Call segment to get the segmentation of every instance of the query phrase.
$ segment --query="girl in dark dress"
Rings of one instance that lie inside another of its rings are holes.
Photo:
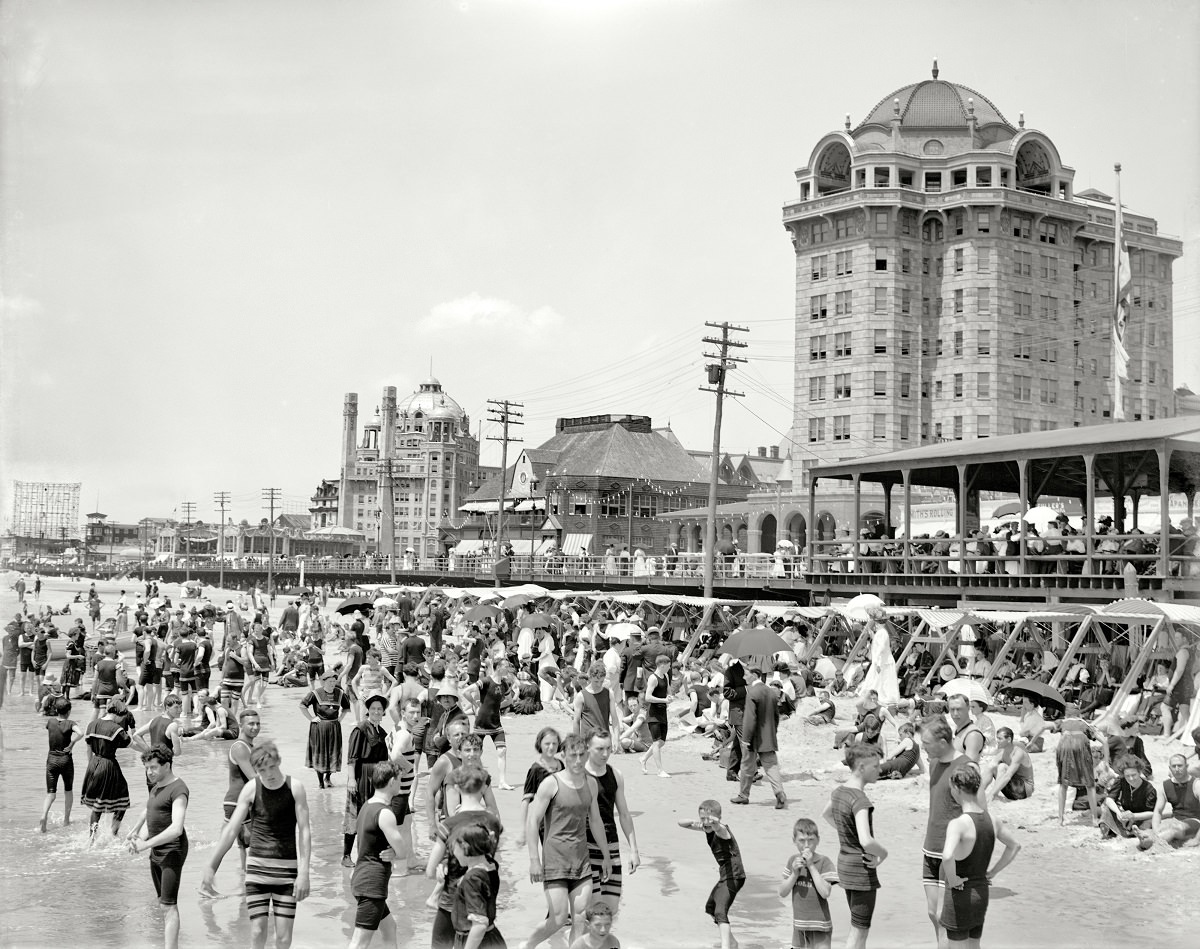
[[[342,865],[346,867],[355,867],[351,857],[356,835],[360,808],[374,794],[373,775],[374,765],[388,759],[386,733],[380,724],[387,707],[387,697],[380,695],[371,695],[366,699],[367,718],[354,727],[350,734],[347,757],[350,773],[347,785],[343,830],[344,847]]]
[[[342,738],[341,721],[350,709],[350,701],[345,692],[336,685],[338,674],[332,671],[322,673],[318,687],[309,692],[300,704],[302,713],[310,722],[305,765],[318,773],[320,789],[331,785],[331,773],[340,770],[342,759]]]
[[[542,782],[548,776],[562,769],[563,764],[558,755],[561,737],[557,730],[551,727],[544,727],[538,733],[535,739],[535,748],[539,755],[528,769],[523,789],[521,821],[517,845],[525,846],[525,827],[529,806]]]
[[[90,821],[90,834],[94,837],[97,832],[101,814],[113,813],[113,835],[117,835],[126,811],[130,808],[129,787],[116,756],[117,750],[130,746],[131,740],[129,732],[120,724],[124,711],[123,702],[110,701],[105,714],[88,725],[84,738],[89,752],[89,762],[82,786],[81,803],[92,810]]]

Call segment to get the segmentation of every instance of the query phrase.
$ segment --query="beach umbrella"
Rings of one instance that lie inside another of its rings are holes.
[[[987,691],[978,680],[964,677],[958,677],[937,687],[935,691],[945,694],[948,698],[954,695],[963,695],[968,702],[975,701],[981,702],[986,706],[994,705],[994,699]]]
[[[634,623],[622,622],[610,623],[606,628],[603,635],[608,638],[620,641],[625,641],[635,632],[641,632],[641,627]]]
[[[393,598],[384,596],[386,597],[379,597],[371,604],[374,609],[396,609],[398,606],[398,602]]]
[[[792,647],[773,630],[763,627],[741,630],[731,635],[718,651],[738,658],[747,657],[767,657],[782,652],[790,652]]]
[[[310,591],[306,588],[302,586],[290,586],[283,591],[283,595],[291,597],[296,596],[302,596],[308,594]]]
[[[558,620],[546,613],[541,612],[524,615],[519,622],[519,628],[540,628],[556,626],[560,625]]]
[[[335,609],[335,613],[344,615],[352,613],[357,610],[371,611],[373,601],[369,597],[363,596],[354,596],[346,599]]]
[[[502,602],[502,606],[509,609],[514,609],[532,601],[536,598],[530,594],[522,593],[518,593],[507,597]]]
[[[155,611],[163,607],[164,604],[162,599],[157,597],[150,600],[147,604],[147,608],[152,611]]]
[[[499,608],[493,605],[481,603],[473,607],[465,614],[464,619],[468,622],[476,622],[494,619],[500,615],[501,611]]]
[[[1027,695],[1037,704],[1043,706],[1053,706],[1064,711],[1067,703],[1061,694],[1046,683],[1028,679],[1016,679],[1003,690],[1015,695]]]
[[[776,550],[789,549],[795,549],[795,545],[792,541],[785,539],[777,541]]]
[[[864,593],[853,597],[840,611],[843,615],[852,620],[864,622],[868,619],[868,611],[875,609],[883,609],[885,605],[881,598],[874,594]]]
[[[814,666],[814,671],[827,681],[834,679],[844,664],[844,660],[833,657],[824,656],[817,660]]]
[[[737,549],[732,540],[722,540],[717,544],[715,549],[717,553],[724,555],[731,555],[736,553]]]

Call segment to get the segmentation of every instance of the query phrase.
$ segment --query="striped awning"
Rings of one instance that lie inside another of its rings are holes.
[[[565,556],[577,556],[583,553],[589,552],[593,534],[589,533],[569,533],[564,535],[562,546],[562,551]]]

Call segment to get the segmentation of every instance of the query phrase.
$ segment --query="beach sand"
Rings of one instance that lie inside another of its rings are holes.
[[[699,801],[715,797],[740,844],[748,878],[730,917],[743,949],[777,949],[790,944],[790,901],[776,895],[785,862],[792,852],[791,827],[797,817],[817,819],[823,837],[818,851],[836,859],[836,834],[819,819],[832,788],[847,775],[831,745],[834,726],[812,727],[798,716],[782,724],[780,758],[790,807],[778,812],[766,784],[755,785],[749,807],[728,803],[737,790],[715,763],[700,760],[712,743],[673,724],[663,758],[671,780],[643,774],[635,756],[615,755],[611,763],[623,773],[642,853],[642,869],[625,879],[625,895],[614,931],[626,947],[653,949],[719,946],[716,929],[703,913],[703,904],[717,876],[703,836],[677,828],[677,820],[694,818]],[[996,879],[983,944],[989,947],[1099,947],[1147,944],[1172,948],[1196,945],[1193,891],[1200,876],[1200,849],[1139,853],[1132,841],[1102,841],[1086,813],[1068,813],[1066,827],[1058,826],[1054,752],[1057,736],[1050,736],[1046,753],[1033,756],[1038,793],[1030,801],[994,803],[993,810],[1012,826],[1023,849],[1016,862]],[[932,929],[926,917],[920,874],[928,791],[923,777],[871,785],[876,835],[891,853],[878,871],[882,884],[869,945],[889,947],[932,946]],[[329,806],[314,806],[314,897],[301,911],[308,921],[297,929],[296,946],[333,945],[348,935],[348,905],[338,858],[341,779]],[[504,878],[498,923],[512,946],[545,915],[541,889],[528,881],[525,850],[514,845],[520,810],[519,792],[497,792],[506,831],[500,856]],[[508,781],[519,786],[533,755],[533,735],[546,723],[567,731],[571,722],[562,712],[547,711],[535,716],[505,716],[509,747]],[[402,945],[428,946],[428,917],[420,906],[428,889],[424,879],[408,877],[393,883],[398,921],[404,916]],[[293,706],[301,691],[270,689],[263,733],[300,729]],[[1149,736],[1145,741],[1159,787],[1167,772],[1167,757],[1179,747]],[[836,888],[831,899],[836,945],[842,945],[849,926],[845,897]],[[6,623],[16,607],[11,574],[4,579],[0,603]],[[87,582],[48,581],[54,604],[66,598],[62,591],[87,588]],[[73,931],[69,899],[56,910],[55,931]],[[117,598],[117,584],[97,583],[109,616]],[[187,928],[193,910],[181,900],[185,944],[196,944],[200,934]],[[853,719],[852,699],[837,699],[839,726]],[[11,701],[2,714],[6,734],[15,715],[29,716]],[[289,743],[290,769],[315,785],[312,772],[302,772]],[[85,879],[61,879],[68,891],[93,882]],[[155,913],[147,879],[145,889],[145,912]],[[29,787],[29,802],[40,803],[41,788]],[[495,763],[491,742],[485,746],[484,763]],[[43,756],[42,746],[31,743],[25,754]],[[894,744],[895,734],[889,725],[883,734]],[[561,935],[547,945],[564,949]],[[1008,718],[999,712],[992,717],[999,726]],[[211,593],[214,602],[224,602],[224,593]],[[198,880],[198,860],[188,870]],[[9,749],[5,773],[16,751]]]

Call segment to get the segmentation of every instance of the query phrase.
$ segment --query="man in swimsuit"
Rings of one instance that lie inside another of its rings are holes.
[[[991,817],[978,799],[982,779],[978,767],[972,762],[953,766],[948,780],[952,799],[961,807],[961,814],[947,824],[941,860],[946,893],[941,920],[948,944],[957,948],[978,949],[986,916],[990,885],[996,874],[1014,860],[1021,848],[999,819]],[[1004,853],[989,869],[989,865],[996,841],[1003,845]]]
[[[619,734],[620,726],[618,717],[614,714],[615,706],[612,700],[612,691],[606,687],[606,677],[609,671],[604,661],[596,660],[588,667],[588,685],[576,692],[573,700],[574,710],[575,734],[585,735],[590,732]]]
[[[939,949],[949,949],[946,932],[941,923],[945,886],[942,870],[942,859],[946,838],[946,829],[950,822],[962,814],[962,806],[951,794],[950,777],[957,769],[971,760],[964,755],[957,755],[954,746],[954,734],[951,726],[943,715],[927,717],[920,726],[921,742],[929,761],[930,805],[924,842],[922,879],[927,905],[927,913],[932,924]]]
[[[265,949],[270,915],[275,914],[275,949],[290,949],[297,903],[308,897],[310,888],[309,871],[311,852],[311,834],[305,789],[300,781],[282,774],[278,749],[273,742],[265,741],[252,748],[249,759],[256,776],[246,784],[216,846],[213,856],[203,875],[201,894],[210,897],[217,896],[213,881],[221,863],[247,819],[251,820],[245,882],[246,905],[251,920],[252,949]]]
[[[399,787],[391,800],[391,808],[401,829],[403,847],[397,851],[395,862],[400,863],[410,870],[424,865],[417,858],[412,829],[412,802],[416,789],[420,761],[416,730],[421,717],[421,702],[414,697],[404,700],[400,725],[393,734],[389,759],[400,771]]]
[[[255,741],[261,730],[260,716],[256,710],[244,709],[238,714],[239,732],[237,737],[230,746],[227,757],[228,775],[228,787],[223,801],[224,823],[227,824],[235,809],[242,790],[248,782],[254,779],[255,774],[250,757]],[[246,863],[246,849],[249,838],[248,828],[244,826],[238,836],[241,866],[244,875]]]
[[[182,750],[182,738],[179,721],[182,708],[182,700],[178,695],[172,694],[166,697],[163,704],[163,711],[150,719],[133,733],[131,744],[135,751],[143,754],[160,744],[171,749],[173,758],[178,756]]]
[[[1168,760],[1169,777],[1162,785],[1162,795],[1157,798],[1151,823],[1151,833],[1142,837],[1138,848],[1147,850],[1157,840],[1175,847],[1200,835],[1200,778],[1194,778],[1188,773],[1187,760],[1183,754],[1175,754]],[[1172,812],[1171,819],[1164,820],[1165,806],[1171,804]]]
[[[1032,761],[1023,747],[1015,743],[1015,737],[1011,728],[1001,727],[996,730],[996,738],[999,754],[995,764],[996,772],[994,781],[988,788],[988,800],[995,800],[1001,793],[1007,800],[1022,800],[1031,797],[1034,792],[1034,781]]]
[[[953,738],[954,748],[957,754],[965,756],[975,763],[979,763],[986,741],[985,733],[975,725],[970,713],[970,704],[964,695],[951,695],[948,701],[948,713],[954,729]]]
[[[589,855],[593,879],[593,907],[596,899],[604,900],[616,914],[622,892],[622,867],[620,846],[617,834],[617,819],[630,851],[628,868],[631,876],[641,864],[633,818],[626,801],[624,775],[608,763],[613,747],[611,736],[603,731],[585,732],[588,754],[584,770],[597,781],[599,805],[607,839],[607,847],[610,858],[610,872],[607,880],[601,877],[602,853],[601,846],[588,831]]]
[[[514,790],[506,778],[506,737],[500,716],[505,701],[512,693],[509,684],[512,669],[505,660],[490,665],[488,674],[464,690],[463,695],[471,700],[477,707],[474,732],[482,736],[491,738],[496,750],[499,779],[498,787],[502,790]]]

